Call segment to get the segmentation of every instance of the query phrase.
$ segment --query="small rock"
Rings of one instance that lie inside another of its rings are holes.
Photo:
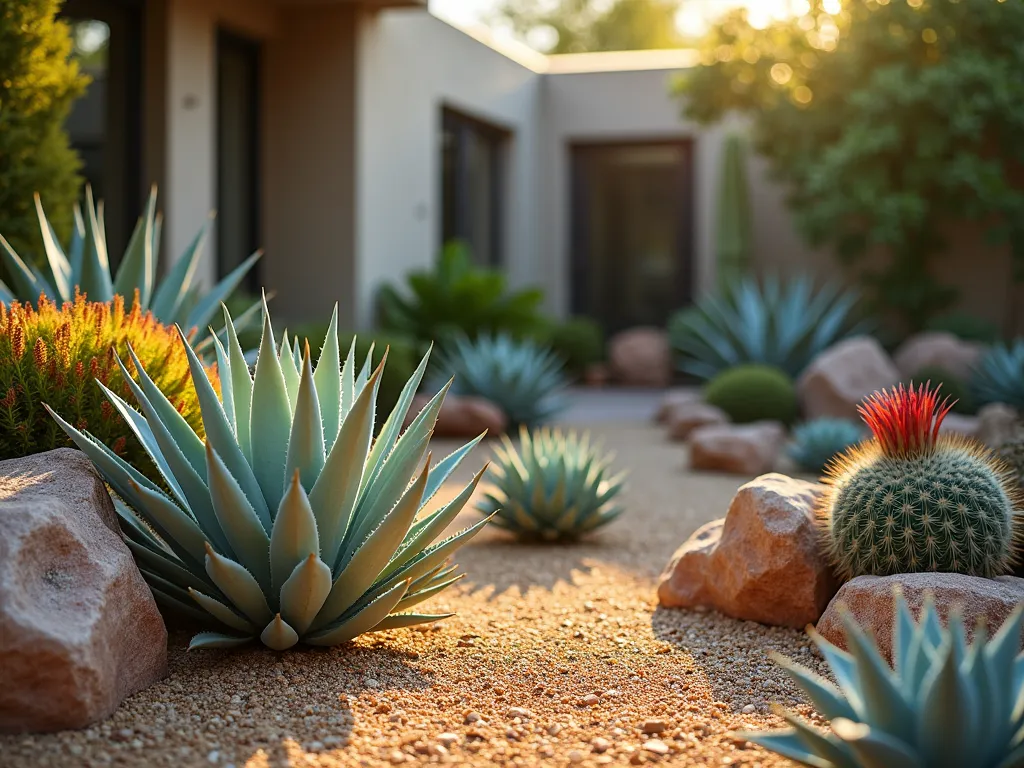
[[[661,756],[667,755],[669,752],[669,747],[662,741],[655,738],[644,743],[642,747],[644,751],[646,751]]]
[[[547,732],[550,736],[554,737],[558,735],[563,729],[563,725],[555,723],[548,727]]]
[[[436,737],[436,741],[450,749],[455,744],[459,743],[460,738],[456,733],[447,732],[440,734]]]
[[[406,755],[399,750],[394,750],[390,753],[389,760],[392,764],[400,764],[406,760]]]
[[[723,410],[718,407],[699,400],[694,400],[676,406],[669,412],[666,418],[669,439],[677,441],[686,440],[693,431],[701,427],[713,425],[724,425],[729,423],[729,417]]]
[[[702,401],[702,395],[699,389],[695,387],[686,387],[684,388],[677,388],[668,390],[663,396],[660,401],[654,417],[656,423],[667,423],[671,412],[678,407],[690,403]]]
[[[524,708],[520,707],[511,707],[508,713],[510,717],[518,717],[525,720],[532,718],[532,713],[528,710]]]
[[[644,721],[641,727],[642,732],[645,734],[653,735],[662,733],[668,729],[668,725],[665,721],[657,719],[649,719]]]
[[[747,704],[741,710],[743,714],[753,714],[757,709],[751,704]]]
[[[926,368],[939,368],[963,381],[968,381],[972,374],[972,369],[979,359],[984,349],[983,344],[963,340],[948,332],[923,332],[911,336],[899,346],[893,356],[893,361],[903,380],[908,382]]]
[[[588,694],[579,701],[582,706],[593,706],[597,705],[600,701],[600,697],[595,694]]]
[[[846,640],[839,607],[844,604],[862,628],[874,636],[880,652],[890,662],[893,638],[894,604],[893,587],[899,585],[913,616],[918,618],[926,592],[932,592],[943,626],[952,607],[959,605],[969,640],[973,637],[974,629],[979,619],[984,619],[990,637],[994,634],[1013,610],[1024,601],[1024,579],[1011,576],[1003,576],[991,579],[948,573],[910,573],[882,577],[860,576],[845,583],[835,596],[817,624],[817,630],[825,639],[846,650]]]
[[[693,469],[725,472],[748,475],[757,475],[772,471],[785,438],[785,429],[779,422],[762,421],[742,425],[710,425],[697,428],[690,435],[690,464]]]
[[[584,759],[584,755],[578,750],[571,750],[567,755],[569,762],[573,764],[577,764],[581,763]]]
[[[167,633],[153,597],[120,534],[116,513],[106,488],[83,453],[65,448],[0,463],[0,671],[0,732],[47,731],[80,728],[111,715],[122,700],[162,678],[166,672]]]
[[[815,519],[814,507],[824,490],[823,485],[769,473],[743,485],[737,492],[724,519],[711,522],[699,529],[676,552],[663,573],[658,592],[660,602],[664,607],[711,608],[732,617],[769,624],[802,628],[818,619],[839,586],[829,564],[819,549],[820,532]]]
[[[497,405],[481,397],[450,394],[444,400],[434,428],[434,435],[438,437],[474,437],[486,431],[491,435],[501,435],[507,427],[507,417]],[[430,399],[431,395],[416,395],[406,418],[406,427],[417,416]]]
[[[592,740],[591,744],[593,751],[600,754],[605,752],[610,749],[612,745],[610,741],[602,737],[598,737]]]
[[[880,389],[891,387],[900,381],[900,372],[879,343],[872,337],[862,336],[841,341],[818,355],[801,375],[796,385],[804,417],[808,420],[824,417],[837,417],[859,422],[857,407],[865,397]]]
[[[469,724],[475,723],[482,720],[482,716],[478,713],[474,711],[471,711],[466,713],[464,717],[464,723]]]
[[[623,331],[613,336],[608,343],[609,366],[613,377],[620,383],[631,386],[658,387],[666,387],[670,383],[672,375],[671,352],[667,331],[656,327],[638,327]]]

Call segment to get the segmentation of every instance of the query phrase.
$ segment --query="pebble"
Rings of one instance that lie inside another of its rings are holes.
[[[437,736],[436,741],[450,749],[452,745],[457,744],[460,740],[459,735],[450,732],[446,732]]]
[[[600,703],[600,697],[597,695],[592,693],[585,696],[579,701],[582,706],[594,706]]]
[[[642,723],[641,729],[644,734],[659,734],[667,730],[668,726],[665,721],[657,719],[648,719]]]
[[[643,749],[648,752],[659,755],[665,755],[669,753],[669,747],[662,741],[657,739],[653,739],[643,743]]]
[[[596,737],[591,743],[593,750],[598,753],[604,753],[612,746],[610,741],[602,737]]]

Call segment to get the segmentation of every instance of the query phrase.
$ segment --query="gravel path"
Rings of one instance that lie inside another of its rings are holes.
[[[802,633],[730,620],[716,614],[657,609],[654,592],[657,576],[674,549],[699,525],[723,514],[742,478],[687,473],[682,449],[665,443],[660,431],[648,426],[603,424],[593,430],[631,471],[626,514],[587,543],[568,547],[519,545],[499,531],[486,531],[458,554],[468,578],[425,605],[429,609],[458,611],[458,615],[437,625],[368,635],[346,647],[276,653],[256,646],[238,651],[183,652],[189,635],[175,631],[170,639],[170,676],[124,703],[110,720],[84,731],[27,737],[0,737],[0,765],[7,767],[122,765],[155,766],[367,766],[422,762],[528,765],[635,765],[649,762],[677,766],[737,765],[771,767],[794,764],[729,737],[733,729],[780,725],[769,704],[776,701],[809,715],[798,694],[764,654],[773,648],[822,669]],[[490,450],[466,460],[461,473],[466,480]],[[457,521],[460,527],[476,517],[470,512]]]

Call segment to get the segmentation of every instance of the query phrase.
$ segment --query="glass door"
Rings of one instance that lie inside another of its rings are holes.
[[[572,253],[571,284],[573,314],[595,317],[609,334],[637,325],[663,326],[671,313],[691,300],[693,278],[692,145],[688,142],[668,142],[664,143],[576,145],[571,148],[572,183],[571,222]]]

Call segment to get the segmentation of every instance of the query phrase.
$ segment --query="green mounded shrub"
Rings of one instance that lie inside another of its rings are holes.
[[[33,196],[37,192],[49,202],[57,235],[66,236],[72,228],[72,209],[79,192],[79,160],[69,144],[64,124],[74,100],[84,92],[89,79],[80,73],[78,63],[70,59],[72,44],[68,24],[55,18],[61,6],[60,0],[0,0],[0,231],[15,250],[28,254],[41,254],[42,248]]]
[[[431,343],[444,344],[461,335],[474,339],[484,334],[506,333],[517,338],[530,336],[542,328],[543,321],[538,309],[544,294],[537,289],[509,292],[505,275],[499,270],[480,268],[473,264],[467,247],[458,241],[445,245],[435,269],[412,272],[408,276],[408,289],[403,293],[391,285],[383,286],[378,295],[378,325],[382,331],[415,339],[423,352]]]
[[[922,384],[930,381],[933,386],[941,386],[942,395],[954,401],[952,410],[957,413],[971,415],[977,413],[977,405],[973,394],[967,382],[955,375],[938,366],[926,366],[918,371],[912,378],[913,384]]]
[[[965,341],[974,341],[989,344],[998,342],[1003,336],[996,324],[988,320],[969,313],[960,312],[958,313],[947,313],[931,318],[926,325],[926,330],[937,332],[947,332]]]
[[[752,364],[736,366],[714,377],[704,388],[704,396],[707,403],[719,407],[736,423],[746,423],[763,420],[770,420],[791,424],[798,417],[799,405],[794,383],[784,371],[768,366]]]
[[[553,321],[534,336],[539,343],[550,348],[564,361],[566,372],[578,378],[584,374],[588,366],[603,361],[605,354],[605,339],[600,325],[589,317],[574,317],[563,322]]]

